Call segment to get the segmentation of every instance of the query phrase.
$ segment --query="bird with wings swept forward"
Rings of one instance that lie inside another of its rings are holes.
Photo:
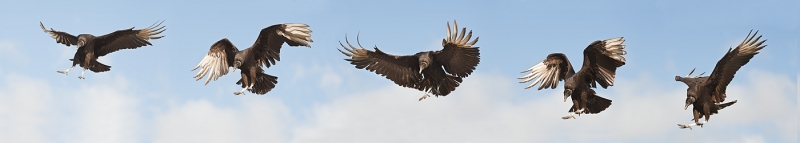
[[[701,77],[703,73],[693,77],[690,77],[694,69],[685,77],[675,76],[675,80],[685,83],[688,87],[684,110],[688,109],[688,105],[693,105],[693,114],[695,123],[689,124],[678,124],[679,128],[683,129],[687,128],[691,129],[692,126],[701,126],[708,122],[711,115],[718,113],[719,110],[732,105],[738,101],[735,100],[730,102],[724,103],[723,102],[727,96],[726,91],[727,87],[730,83],[739,69],[746,64],[757,54],[759,50],[763,49],[767,45],[762,45],[766,40],[759,41],[762,36],[754,37],[758,34],[757,30],[751,37],[752,30],[743,41],[735,48],[729,48],[728,52],[719,60],[710,76]],[[699,121],[704,115],[705,121]]]
[[[624,65],[627,60],[622,56],[626,54],[623,36],[600,41],[595,41],[583,50],[583,63],[581,69],[576,73],[566,55],[559,53],[552,53],[544,60],[521,73],[531,72],[520,78],[522,83],[534,81],[524,89],[530,88],[540,83],[538,90],[549,88],[555,89],[561,80],[565,81],[564,86],[564,102],[566,102],[567,97],[571,97],[573,105],[569,110],[570,114],[561,118],[566,119],[575,118],[574,115],[586,114],[596,114],[602,112],[611,105],[611,100],[598,96],[592,88],[595,88],[598,83],[603,89],[614,85],[614,81],[616,69]]]
[[[241,69],[241,78],[236,84],[241,85],[243,89],[234,93],[235,95],[244,94],[245,90],[261,95],[265,94],[273,89],[277,83],[277,77],[264,73],[262,66],[269,67],[276,64],[276,61],[280,61],[280,51],[284,42],[290,46],[300,46],[311,47],[308,42],[313,42],[310,33],[312,32],[307,24],[288,23],[273,25],[262,29],[255,43],[248,48],[240,51],[226,38],[221,39],[212,45],[209,51],[193,70],[201,69],[194,77],[197,81],[207,75],[206,86],[211,79],[216,80],[220,77],[228,73],[229,68],[233,68],[233,72],[237,69]]]

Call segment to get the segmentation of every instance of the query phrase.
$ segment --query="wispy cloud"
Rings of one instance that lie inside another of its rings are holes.
[[[156,120],[155,137],[154,142],[234,142],[286,142],[286,135],[284,131],[291,120],[288,109],[281,103],[274,99],[265,99],[265,96],[242,96],[242,106],[239,108],[232,108],[220,107],[205,100],[188,101],[161,114],[157,115]]]
[[[48,115],[51,111],[53,102],[50,88],[46,81],[15,75],[9,75],[5,77],[5,84],[7,87],[0,88],[0,142],[27,142],[31,143],[50,142],[47,137],[44,129],[48,122],[52,122]]]

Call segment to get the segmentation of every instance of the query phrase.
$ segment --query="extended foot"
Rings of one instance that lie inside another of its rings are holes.
[[[80,79],[85,79],[82,75],[77,77]]]
[[[562,117],[563,120],[566,120],[572,118],[572,119],[576,119],[573,114],[570,114],[570,115]]]
[[[68,75],[68,71],[66,70],[62,71],[56,71],[59,73],[63,74]]]
[[[238,91],[233,93],[236,95],[244,94],[244,92],[242,91]]]
[[[420,97],[418,101],[419,101],[426,99],[428,97],[429,97],[431,96],[427,93],[425,93],[421,98]]]
[[[688,129],[692,130],[691,126],[693,125],[679,124],[677,125],[681,128],[680,129],[690,128]]]

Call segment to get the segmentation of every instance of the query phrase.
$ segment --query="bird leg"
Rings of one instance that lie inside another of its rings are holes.
[[[424,95],[420,98],[419,98],[418,102],[419,101],[426,99],[428,97],[430,97],[429,92],[426,91]]]
[[[72,67],[66,70],[60,71],[56,71],[59,73],[67,75],[69,74],[67,73],[75,67],[74,64]]]
[[[577,119],[573,116],[576,114],[574,112],[570,112],[570,114],[561,118],[564,120],[566,120],[572,118],[573,119]]]
[[[681,129],[689,128],[691,130],[692,128],[690,127],[694,126],[698,126],[702,127],[703,125],[703,124],[707,123],[707,121],[703,121],[701,122],[697,122],[690,124],[678,124],[678,125],[680,128]]]
[[[244,91],[247,90],[252,90],[252,88],[254,85],[254,83],[250,84],[250,86],[248,86],[239,91],[233,93],[236,95],[244,94]]]
[[[570,112],[570,114],[561,118],[564,120],[566,120],[571,118],[573,119],[577,119],[573,116],[575,115],[576,115],[576,114],[580,116],[580,115],[583,111],[585,109],[581,109],[573,112]]]
[[[84,68],[81,74],[78,78],[81,79],[85,79],[83,75],[84,75],[84,74],[87,69],[85,68]]]

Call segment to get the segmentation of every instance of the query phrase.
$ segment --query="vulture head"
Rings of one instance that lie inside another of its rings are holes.
[[[565,103],[567,99],[573,92],[573,90],[571,89],[565,89],[564,92],[564,101]]]
[[[692,96],[688,97],[687,97],[684,110],[687,110],[689,105],[691,105],[696,100],[695,97],[690,97]]]
[[[418,63],[419,61],[419,73],[421,74],[423,70],[429,66],[432,61],[431,62],[430,52],[421,52],[414,55],[419,58]]]
[[[244,60],[244,55],[246,54],[236,54],[234,58],[233,66],[233,70],[235,73],[236,69],[237,69],[243,64]]]
[[[566,102],[567,98],[571,96],[573,94],[574,90],[574,86],[571,84],[565,84],[564,89],[564,102]]]
[[[80,34],[78,37],[77,45],[76,49],[77,49],[86,45],[89,41],[94,39],[94,36],[89,34]]]

